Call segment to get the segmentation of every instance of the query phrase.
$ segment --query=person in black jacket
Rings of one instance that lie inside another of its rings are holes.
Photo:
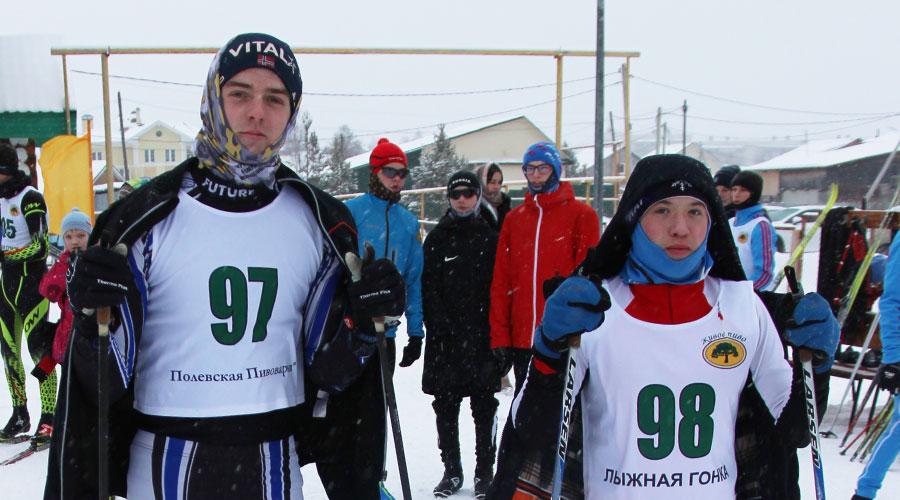
[[[733,179],[740,171],[739,165],[727,165],[722,167],[715,173],[714,178],[715,185],[723,205],[726,219],[729,219],[735,216],[737,209],[732,199],[731,184]]]
[[[479,204],[481,217],[491,225],[499,233],[506,215],[511,209],[511,199],[509,195],[502,191],[503,179],[503,174],[501,168],[497,163],[492,162],[483,165],[476,170],[476,174],[480,182],[482,190],[482,196]]]
[[[194,143],[193,157],[110,206],[98,219],[88,247],[75,258],[68,276],[67,291],[74,314],[49,459],[45,498],[97,498],[100,474],[107,473],[110,494],[131,498],[303,498],[301,464],[341,463],[355,474],[335,479],[347,493],[333,493],[326,482],[330,498],[378,499],[384,447],[383,435],[359,432],[362,425],[384,428],[385,409],[378,376],[373,317],[402,314],[405,299],[404,281],[390,260],[365,257],[360,269],[350,269],[344,257],[357,250],[355,224],[344,204],[302,180],[281,163],[278,153],[297,118],[302,86],[297,62],[288,45],[269,35],[254,33],[235,36],[217,53],[210,68],[201,109],[203,125]],[[97,430],[99,410],[97,365],[99,308],[111,308],[106,392],[109,399],[109,471],[99,471]]]
[[[481,189],[476,175],[468,170],[453,173],[448,183],[447,191],[450,207],[437,225],[428,235],[424,244],[423,305],[427,334],[423,375],[423,391],[434,396],[433,406],[436,416],[439,446],[445,473],[433,492],[438,497],[447,497],[460,489],[463,482],[458,423],[461,400],[468,396],[475,424],[476,462],[474,481],[475,498],[483,498],[493,475],[497,400],[493,394],[500,390],[501,360],[496,359],[491,351],[489,318],[490,286],[498,235],[478,214]]]

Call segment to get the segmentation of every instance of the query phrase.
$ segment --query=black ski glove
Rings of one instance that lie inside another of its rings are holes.
[[[896,363],[882,364],[879,368],[874,379],[880,389],[884,389],[888,391],[893,395],[900,393],[900,362],[894,362]]]
[[[396,267],[389,259],[383,258],[374,260],[374,247],[367,243],[365,249],[360,276],[348,285],[348,292],[353,315],[357,322],[369,322],[371,318],[391,316],[399,317],[403,314],[406,302],[406,284]]]
[[[101,307],[115,306],[121,304],[129,292],[134,286],[134,276],[128,264],[126,257],[109,248],[93,246],[77,253],[66,275],[68,297],[73,310],[86,315],[85,309],[95,309]]]
[[[403,350],[403,355],[399,365],[401,367],[406,367],[410,366],[421,356],[422,346],[422,337],[409,337],[408,343]]]
[[[509,347],[500,347],[492,349],[492,353],[496,361],[498,372],[501,377],[506,376],[512,367],[513,363],[512,354]]]

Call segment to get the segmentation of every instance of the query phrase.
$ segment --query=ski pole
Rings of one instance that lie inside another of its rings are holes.
[[[876,420],[874,419],[868,423],[856,436],[840,453],[840,455],[845,455],[849,450],[856,442],[858,440],[865,435],[868,430],[869,430]]]
[[[384,395],[390,417],[392,434],[395,446],[403,496],[404,500],[411,500],[412,497],[400,425],[396,396],[392,380],[392,372],[387,355],[387,344],[385,336],[385,317],[374,317],[373,321],[376,331],[376,343],[379,357]],[[357,281],[361,280],[362,260],[358,255],[352,252],[348,252],[345,257],[346,264],[351,272],[352,281]]]
[[[109,328],[111,313],[110,307],[99,307],[96,312],[98,327],[98,496],[100,500],[109,500],[108,469],[108,417],[109,405],[108,380],[108,357],[110,347]],[[114,251],[124,256],[127,252],[126,246],[120,243],[114,247]]]
[[[557,454],[552,483],[551,500],[560,500],[563,476],[570,432],[571,419],[574,402],[574,381],[577,364],[577,354],[580,347],[580,336],[576,336],[569,339],[569,346],[567,351],[566,374],[563,403],[561,413],[557,444]]]
[[[824,473],[819,443],[818,422],[818,412],[816,402],[815,386],[813,376],[812,358],[813,354],[809,349],[799,348],[797,353],[802,365],[802,369],[806,402],[811,455],[815,480],[816,500],[825,500]],[[785,266],[784,270],[792,295],[798,301],[803,295],[803,291],[797,280],[795,269],[791,266]]]
[[[878,326],[880,319],[880,310],[873,319],[859,355],[850,376],[848,385],[846,387],[837,410],[834,414],[829,429],[820,433],[821,436],[828,438],[837,437],[833,430],[835,423],[858,372],[863,360],[863,354],[867,349],[874,335],[875,328]]]
[[[845,435],[842,441],[840,446],[843,447],[860,417],[867,403],[869,398],[873,392],[877,385],[873,380],[866,392],[864,396],[858,412],[851,421],[848,425],[847,433]]]
[[[859,447],[850,460],[851,462],[859,456],[861,462],[865,458],[877,442],[889,423],[889,419],[893,412],[892,404],[894,398],[890,398],[885,406],[875,420],[875,424],[867,435],[865,440]]]
[[[824,221],[828,213],[834,205],[838,196],[838,185],[834,182],[831,186],[830,196],[825,207],[816,218],[812,226],[804,237],[795,248],[786,264],[785,268],[782,268],[776,276],[769,289],[775,291],[784,277],[786,267],[792,267],[802,254],[804,250]]]

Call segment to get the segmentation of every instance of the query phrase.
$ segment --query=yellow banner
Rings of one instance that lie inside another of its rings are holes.
[[[39,160],[44,184],[44,196],[48,209],[49,228],[51,233],[59,234],[62,219],[74,206],[94,219],[94,206],[93,177],[91,167],[91,156],[89,135],[78,137],[70,135],[59,135],[44,143]]]

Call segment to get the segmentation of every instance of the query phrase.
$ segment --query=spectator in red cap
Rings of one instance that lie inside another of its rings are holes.
[[[406,284],[406,314],[408,342],[403,351],[399,366],[408,367],[421,356],[424,336],[422,304],[421,281],[423,266],[423,253],[417,217],[399,204],[402,189],[409,172],[406,155],[400,147],[382,137],[370,154],[370,174],[368,190],[364,195],[345,202],[353,216],[357,226],[360,251],[364,252],[366,242],[374,246],[375,258],[386,257],[392,261],[400,272]],[[388,364],[393,369],[396,357],[396,327],[399,323],[395,321],[393,325],[389,325],[386,333]],[[377,426],[378,422],[366,422],[361,427],[369,425],[369,429],[359,431],[384,436],[385,425]],[[381,404],[382,396],[381,392],[370,394],[373,404]],[[355,498],[335,493],[331,498]],[[375,454],[376,450],[361,453],[367,456]]]

